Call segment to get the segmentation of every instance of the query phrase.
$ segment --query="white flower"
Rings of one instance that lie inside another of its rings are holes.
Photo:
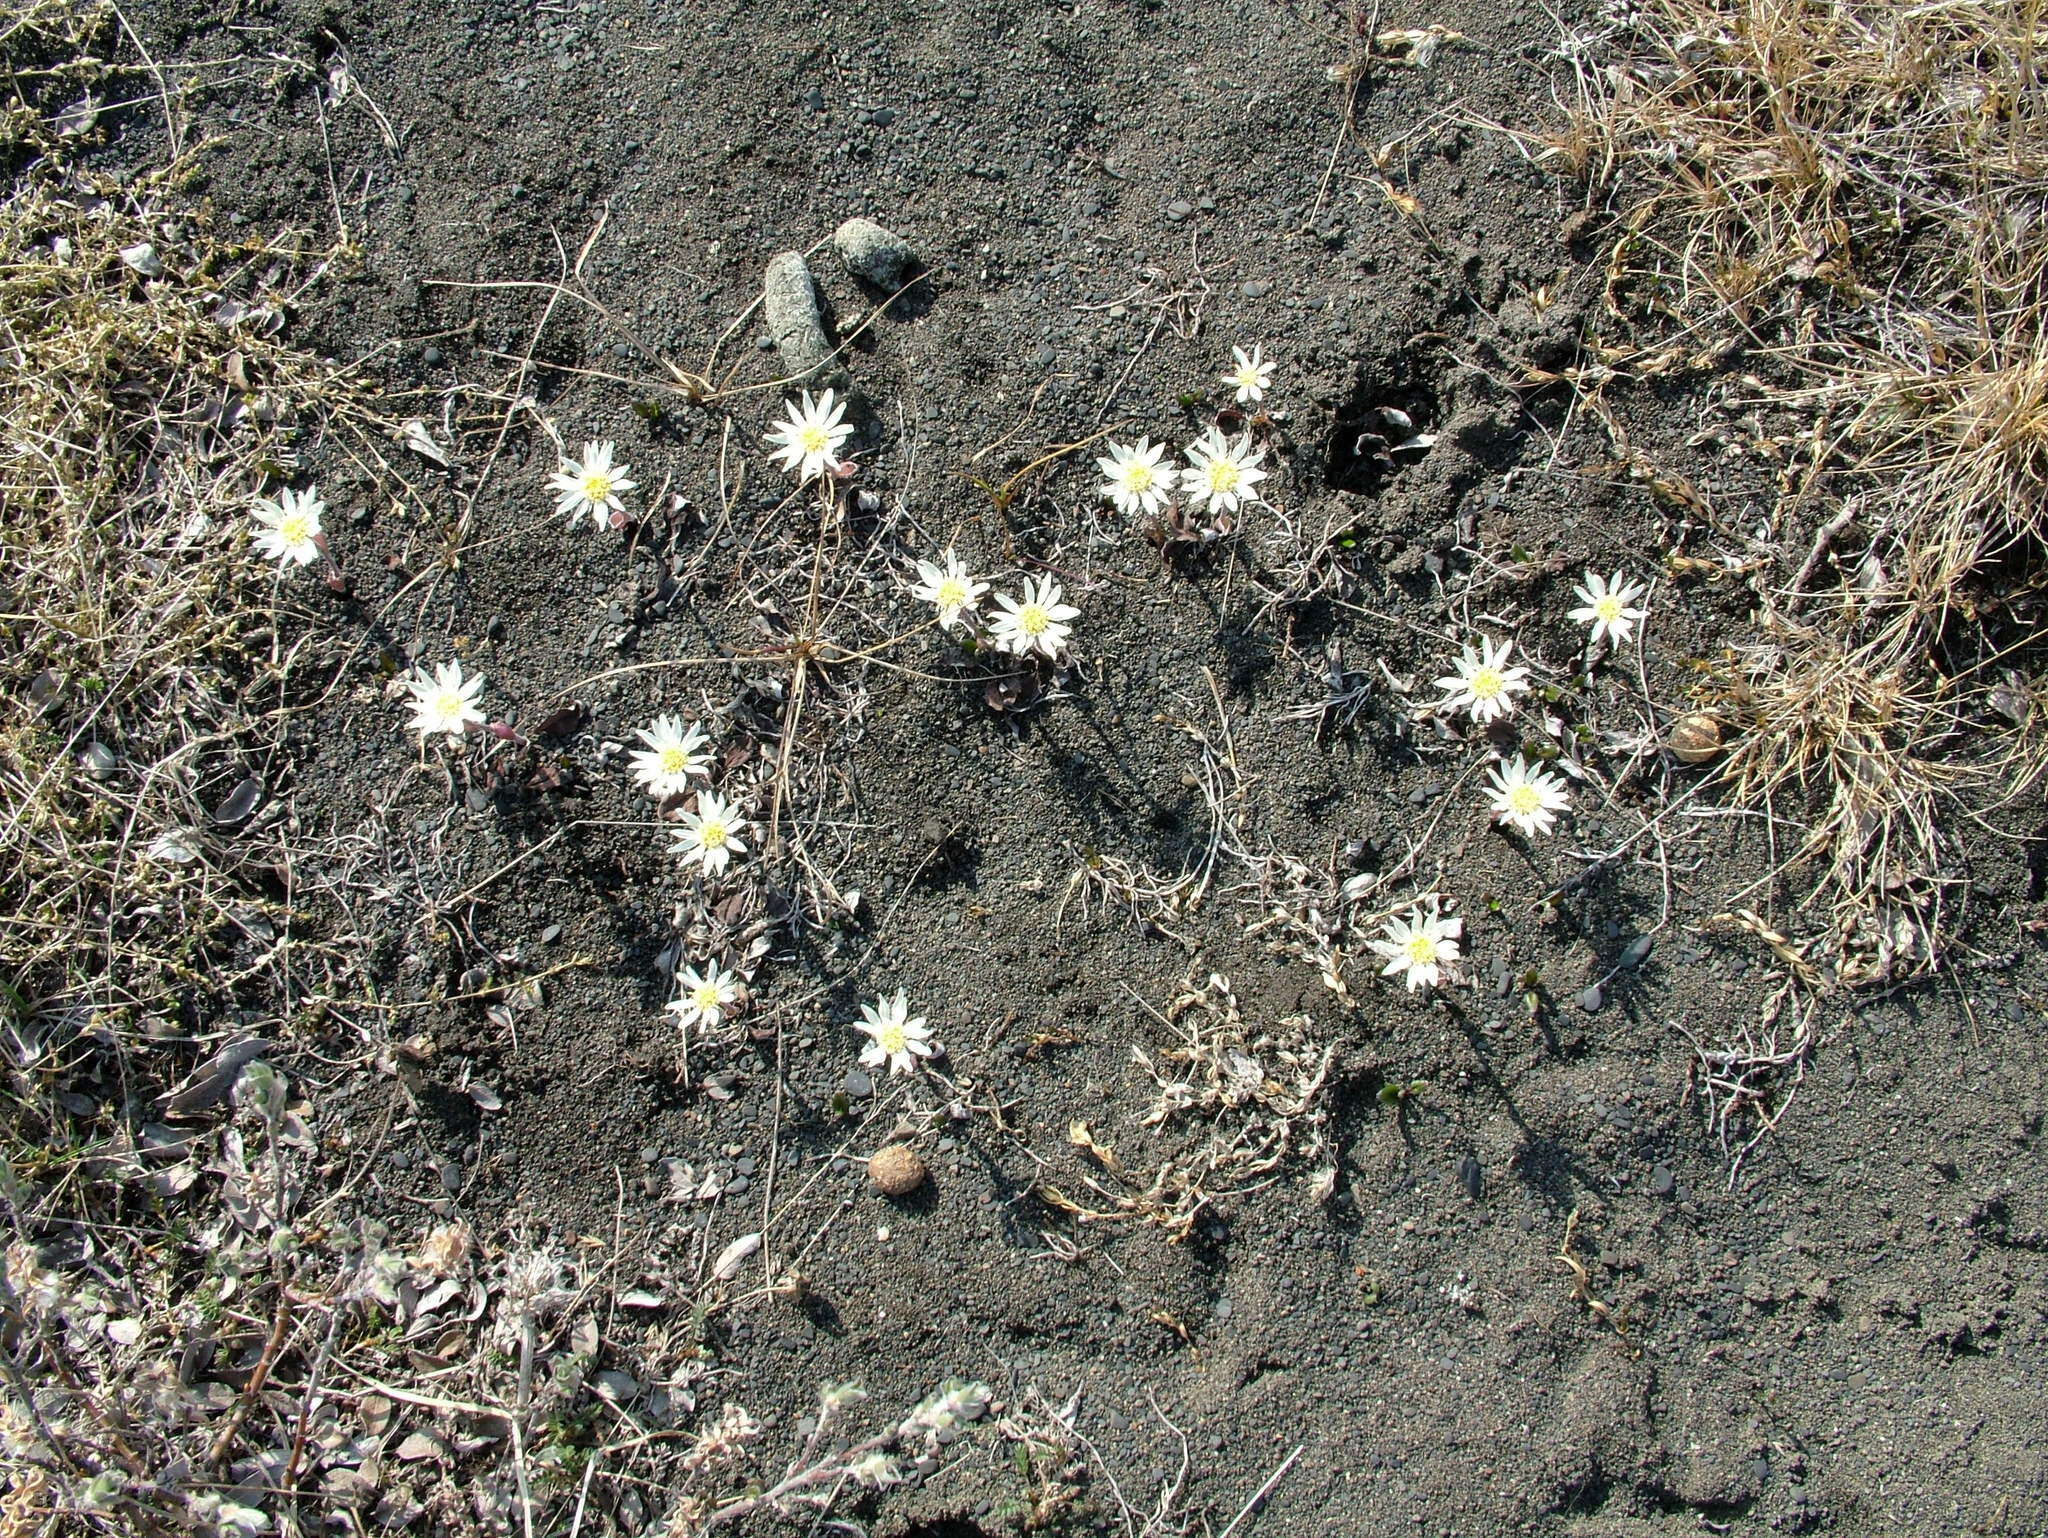
[[[1563,780],[1539,768],[1534,768],[1519,754],[1491,771],[1487,790],[1493,814],[1527,836],[1549,835],[1553,830],[1557,814],[1569,808],[1569,793]]]
[[[317,559],[321,552],[319,543],[325,506],[312,487],[302,494],[286,487],[280,491],[276,500],[256,498],[251,510],[257,526],[253,541],[261,554],[282,564],[307,565]]]
[[[637,483],[626,477],[629,466],[613,464],[614,442],[587,442],[581,462],[564,458],[561,468],[549,480],[550,489],[557,494],[556,513],[573,521],[587,511],[596,527],[603,528],[614,514],[623,516],[623,505],[617,493],[637,488]]]
[[[1109,444],[1107,455],[1096,460],[1105,478],[1103,491],[1126,516],[1147,516],[1157,513],[1167,502],[1181,473],[1177,467],[1160,463],[1167,449],[1165,444],[1153,445],[1142,435],[1135,445]]]
[[[636,733],[648,746],[633,753],[630,765],[638,781],[658,800],[686,792],[692,777],[709,778],[709,762],[700,751],[708,740],[701,727],[693,723],[686,728],[678,716],[662,716]]]
[[[971,576],[954,551],[949,548],[945,554],[943,567],[929,561],[917,561],[916,567],[922,582],[911,587],[912,596],[934,605],[940,626],[949,630],[972,618],[973,610],[988,589],[988,584]]]
[[[459,661],[451,661],[437,667],[431,676],[421,672],[405,680],[405,685],[411,695],[414,715],[410,728],[421,733],[422,740],[442,732],[452,739],[459,739],[470,725],[484,725],[486,717],[475,703],[485,681],[482,674],[465,680]]]
[[[861,1052],[859,1061],[866,1067],[888,1066],[892,1074],[914,1072],[919,1057],[930,1056],[934,1050],[925,1017],[908,1017],[906,991],[899,989],[892,998],[878,998],[874,1004],[862,1006],[863,1020],[852,1027],[873,1039]]]
[[[684,966],[679,973],[680,995],[666,1007],[684,1029],[699,1025],[715,1030],[727,1013],[743,995],[742,983],[734,972],[720,968],[716,960],[710,960],[701,973],[694,968]]]
[[[853,433],[852,426],[844,423],[845,403],[835,401],[834,391],[827,389],[816,399],[806,390],[801,409],[793,402],[787,404],[787,417],[768,433],[769,442],[778,446],[769,455],[803,480],[810,480],[840,467],[837,450]]]
[[[997,645],[1021,657],[1036,652],[1051,660],[1059,657],[1072,630],[1069,621],[1079,617],[1079,610],[1062,602],[1062,589],[1049,577],[1036,582],[1026,579],[1022,600],[998,593],[994,602],[1004,611],[991,617],[990,634]]]
[[[689,863],[699,864],[707,876],[720,875],[734,858],[745,854],[748,848],[743,836],[752,826],[738,814],[736,807],[708,789],[699,794],[697,811],[680,813],[685,825],[673,833],[673,851]]]
[[[1181,475],[1182,488],[1192,502],[1218,513],[1233,513],[1243,502],[1258,500],[1254,488],[1268,473],[1258,467],[1265,455],[1252,447],[1248,435],[1230,443],[1214,426],[1185,451],[1191,467]]]
[[[1221,376],[1224,384],[1235,388],[1235,400],[1239,405],[1260,402],[1271,381],[1272,365],[1263,358],[1261,346],[1255,345],[1249,357],[1241,346],[1233,347],[1235,368]]]
[[[1474,722],[1484,724],[1513,712],[1513,696],[1529,691],[1527,667],[1506,665],[1513,646],[1512,640],[1496,644],[1481,636],[1479,651],[1463,647],[1454,675],[1436,679],[1436,686],[1447,692],[1440,704],[1456,709],[1468,710]]]
[[[1382,976],[1404,975],[1409,991],[1440,984],[1444,967],[1461,959],[1457,937],[1462,930],[1462,920],[1412,908],[1406,918],[1388,918],[1383,930],[1383,938],[1370,941],[1372,948],[1386,960]]]
[[[1636,624],[1647,616],[1645,610],[1631,606],[1645,591],[1642,586],[1626,582],[1622,573],[1606,579],[1588,570],[1584,583],[1573,589],[1585,606],[1571,611],[1570,618],[1590,627],[1589,644],[1598,644],[1604,637],[1617,646],[1627,641]]]

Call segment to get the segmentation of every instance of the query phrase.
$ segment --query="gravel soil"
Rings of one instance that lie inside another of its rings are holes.
[[[351,279],[295,329],[369,369],[451,465],[391,446],[388,468],[308,444],[351,596],[303,583],[304,635],[336,683],[303,718],[286,783],[329,934],[387,1010],[345,1022],[381,1043],[366,1057],[334,1015],[296,1038],[318,1128],[368,1161],[350,1210],[406,1233],[458,1216],[497,1247],[555,1246],[599,1281],[600,1367],[643,1427],[700,1423],[654,1389],[689,1354],[698,1405],[745,1404],[778,1470],[824,1382],[860,1381],[884,1417],[953,1375],[988,1382],[1010,1413],[1077,1400],[1073,1462],[1041,1513],[1053,1531],[1209,1532],[1258,1533],[2038,1532],[2048,1528],[2041,888],[2024,843],[1970,832],[1956,878],[1963,937],[1938,977],[1853,992],[1800,984],[1759,932],[1811,933],[1780,839],[1660,746],[1755,604],[1743,581],[1673,578],[1662,557],[1712,541],[1616,459],[1567,391],[1514,385],[1589,358],[1605,327],[1597,220],[1521,138],[1550,120],[1559,24],[1538,5],[1455,0],[1378,26],[1451,30],[1426,67],[1385,59],[1347,89],[1362,23],[1328,4],[872,4],[158,3],[129,16],[167,71],[205,59],[193,122],[213,136],[194,191],[234,223],[351,241]],[[687,1050],[664,1010],[700,904],[620,751],[667,709],[713,727],[721,783],[804,848],[710,891],[722,934],[763,939],[748,1011]],[[1167,546],[1096,498],[1090,433],[1187,443],[1215,419],[1233,343],[1271,358],[1266,498],[1227,539]],[[830,521],[765,458],[777,388],[694,406],[675,386],[727,331],[713,383],[767,385],[782,367],[756,305],[771,256],[805,250],[835,336],[856,391],[859,473]],[[1051,571],[1079,610],[1069,665],[1002,710],[983,685],[1006,670],[926,629],[860,661],[798,662],[810,636],[859,652],[922,622],[902,576],[950,545],[1001,587]],[[1288,897],[1381,874],[1374,909],[1438,891],[1465,921],[1462,979],[1413,994],[1350,955],[1340,997],[1299,952],[1332,916]],[[988,1429],[911,1484],[842,1503],[874,1535],[1018,1532],[1044,1497]],[[1616,429],[1740,519],[1769,504],[1770,466],[1726,452],[1706,379],[1615,397]],[[421,753],[392,690],[395,672],[460,656],[530,746]],[[1589,769],[1555,838],[1492,827],[1479,789],[1490,746],[1560,742]],[[1512,635],[1543,689],[1502,732],[1422,714],[1463,637]],[[1224,977],[1263,1088],[1152,1117],[1177,1047],[1224,1016]],[[567,447],[615,439],[637,482],[623,530],[552,516],[547,420]],[[1697,1047],[1807,1035],[1771,1080],[1772,1132],[1747,1107],[1719,1137]],[[1572,588],[1588,568],[1655,583],[1641,640],[1586,667]],[[858,1006],[901,988],[945,1048],[933,1075],[861,1069]],[[856,214],[904,237],[923,276],[893,300],[849,276],[828,238]],[[1105,889],[1118,872],[1204,872],[1200,904],[1133,914]],[[604,1478],[584,1530],[659,1531],[665,1492]],[[420,1531],[474,1528],[460,1463],[417,1468]],[[893,1135],[916,1147],[929,1179],[894,1200],[867,1183],[865,1159]],[[1321,530],[1342,583],[1281,603]],[[727,1283],[711,1262],[747,1234],[766,1238]],[[1432,442],[1389,455],[1390,407]],[[1208,1190],[1154,1183],[1211,1161]],[[146,102],[118,152],[150,146]]]

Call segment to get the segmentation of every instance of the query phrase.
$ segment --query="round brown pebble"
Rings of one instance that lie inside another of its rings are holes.
[[[1714,717],[1702,714],[1689,714],[1675,722],[1668,737],[1668,745],[1673,755],[1683,762],[1696,764],[1708,761],[1721,751],[1722,743],[1720,724]]]
[[[922,1185],[927,1177],[927,1169],[921,1157],[909,1146],[900,1143],[886,1145],[872,1155],[867,1164],[867,1172],[870,1183],[883,1194],[892,1198],[908,1195]]]

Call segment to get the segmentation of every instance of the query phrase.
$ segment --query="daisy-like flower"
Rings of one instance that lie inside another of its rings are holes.
[[[648,746],[633,753],[631,763],[636,779],[658,800],[685,792],[692,777],[709,778],[709,758],[700,751],[708,740],[702,728],[693,722],[686,728],[679,717],[669,715],[656,718],[652,724],[636,733]]]
[[[1244,502],[1257,500],[1256,485],[1269,473],[1259,468],[1264,452],[1253,448],[1247,435],[1231,443],[1214,426],[1185,451],[1191,468],[1181,474],[1182,488],[1192,502],[1220,513],[1232,513]]]
[[[1404,975],[1408,991],[1441,984],[1444,967],[1461,959],[1458,938],[1463,926],[1459,918],[1444,918],[1435,910],[1411,909],[1406,917],[1389,917],[1383,929],[1383,938],[1371,941],[1372,948],[1385,959],[1382,976]]]
[[[998,593],[994,601],[1004,611],[991,617],[990,632],[996,644],[1019,657],[1037,653],[1049,659],[1058,659],[1072,630],[1069,622],[1079,617],[1079,610],[1062,602],[1062,589],[1050,577],[1035,581],[1026,579],[1022,600]]]
[[[971,621],[975,607],[988,590],[988,584],[971,576],[954,551],[949,548],[945,553],[943,566],[927,561],[918,561],[915,566],[922,581],[910,588],[913,597],[934,605],[941,627],[949,630]]]
[[[1259,402],[1270,385],[1273,366],[1264,359],[1261,345],[1255,345],[1249,356],[1241,346],[1233,347],[1235,368],[1221,376],[1223,384],[1235,388],[1235,401],[1240,405]]]
[[[1646,610],[1632,606],[1645,590],[1641,585],[1628,583],[1620,572],[1606,579],[1589,570],[1583,583],[1575,587],[1574,592],[1583,602],[1583,607],[1571,611],[1570,618],[1590,627],[1589,644],[1597,644],[1604,638],[1619,646],[1628,640],[1636,624],[1646,618]]]
[[[1520,754],[1490,770],[1487,792],[1493,815],[1530,837],[1552,833],[1557,815],[1569,808],[1569,794],[1564,781],[1542,769],[1533,767]]]
[[[678,1024],[685,1029],[700,1025],[707,1029],[716,1029],[728,1011],[736,1005],[743,992],[740,980],[734,972],[721,969],[715,959],[707,962],[702,972],[690,967],[682,968],[679,975],[680,995],[667,1006],[667,1011],[677,1017]]]
[[[806,391],[800,408],[793,402],[787,404],[787,417],[769,432],[768,441],[776,446],[769,456],[805,482],[839,468],[838,448],[853,434],[853,427],[844,422],[845,403],[835,401],[834,392],[829,388],[816,398]]]
[[[312,487],[303,493],[285,487],[275,500],[260,497],[254,501],[251,512],[257,526],[253,541],[261,554],[282,564],[308,565],[321,555],[322,517],[326,506]]]
[[[482,726],[487,718],[476,703],[485,681],[483,674],[465,679],[459,661],[451,661],[438,666],[431,676],[421,672],[405,680],[405,685],[412,697],[411,706],[415,716],[409,726],[420,733],[422,741],[438,732],[453,740],[458,740],[471,725]]]
[[[1473,721],[1482,725],[1512,713],[1515,695],[1527,692],[1530,686],[1526,667],[1506,664],[1514,643],[1510,640],[1496,644],[1482,636],[1478,652],[1466,646],[1455,664],[1456,674],[1436,680],[1436,686],[1447,693],[1440,703],[1454,709],[1468,710]]]
[[[637,489],[637,483],[627,477],[628,465],[614,464],[615,442],[587,442],[581,462],[565,458],[560,469],[550,478],[549,487],[557,496],[556,513],[572,521],[587,512],[597,528],[603,528],[616,515],[623,517],[623,505],[617,493]]]
[[[861,1050],[859,1062],[868,1067],[888,1066],[892,1074],[915,1072],[918,1058],[931,1056],[934,1050],[925,1016],[909,1017],[905,990],[899,989],[893,997],[878,997],[874,1004],[861,1006],[863,1019],[852,1028],[868,1035],[872,1041]]]
[[[686,862],[700,865],[707,876],[718,876],[736,858],[744,855],[749,848],[743,836],[751,830],[750,824],[733,805],[707,789],[699,794],[697,810],[681,812],[684,826],[674,831],[672,850]]]
[[[1109,444],[1107,455],[1096,460],[1105,478],[1103,492],[1125,516],[1147,516],[1157,513],[1167,502],[1181,473],[1177,467],[1160,463],[1166,451],[1166,444],[1152,444],[1142,435],[1135,445]]]

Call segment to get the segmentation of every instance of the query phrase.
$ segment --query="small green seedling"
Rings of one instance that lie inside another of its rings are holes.
[[[1382,1105],[1399,1113],[1405,1110],[1410,1102],[1420,1096],[1428,1087],[1428,1081],[1418,1079],[1411,1081],[1391,1081],[1381,1087],[1377,1098]]]

